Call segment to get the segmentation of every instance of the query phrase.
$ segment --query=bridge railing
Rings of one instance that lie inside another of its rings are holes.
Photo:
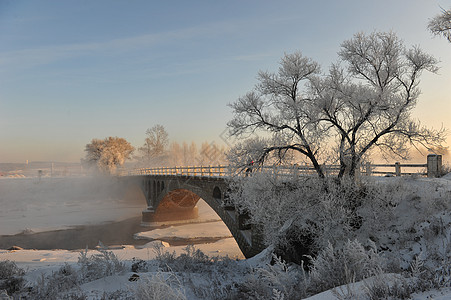
[[[224,165],[220,165],[216,166],[191,166],[169,167],[147,168],[142,168],[131,170],[126,173],[122,173],[122,175],[154,175],[177,176],[188,176],[213,177],[249,176],[254,173],[262,173],[271,174],[276,176],[287,177],[296,176],[302,174],[315,174],[315,171],[313,167],[291,165],[293,166],[264,166],[256,168],[253,167],[249,168],[240,168]],[[335,166],[327,166],[329,171],[337,169]]]
[[[188,176],[211,177],[224,177],[233,175],[230,171],[231,169],[229,166],[219,165],[217,166],[185,166],[150,168],[141,168],[132,170],[128,172],[128,175],[155,175],[178,176]]]
[[[226,165],[220,165],[216,166],[192,166],[145,168],[134,169],[127,172],[124,172],[120,175],[154,175],[177,176],[217,177],[248,176],[257,173],[262,173],[269,174],[280,177],[289,177],[303,175],[315,175],[316,173],[315,169],[310,166],[303,166],[295,165],[285,166],[281,165],[275,166],[268,166],[252,167],[238,168]],[[327,174],[331,174],[338,173],[339,166],[331,165],[325,165],[323,168]]]
[[[255,166],[240,168],[224,165],[218,165],[216,166],[181,166],[171,167],[143,168],[135,169],[125,172],[120,175],[159,175],[209,177],[221,177],[244,176],[249,176],[255,173],[265,173],[280,177],[296,177],[300,175],[316,175],[316,171],[312,166],[304,165],[281,165],[253,167]],[[396,176],[409,175],[415,175],[432,177],[436,177],[440,175],[441,167],[441,156],[437,155],[429,155],[427,164],[402,164],[398,162],[394,164],[373,164],[367,163],[356,170],[361,175],[371,176],[378,175],[392,175]],[[340,169],[340,165],[323,165],[323,171],[328,175],[337,175]],[[406,168],[415,172],[405,172]]]

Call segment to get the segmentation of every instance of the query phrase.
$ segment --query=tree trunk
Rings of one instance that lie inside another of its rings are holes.
[[[315,170],[320,178],[322,179],[326,178],[325,177],[324,173],[321,167],[315,157],[313,155],[309,157],[312,162],[313,166],[314,166]]]
[[[345,160],[340,159],[340,169],[337,177],[341,180],[343,177],[345,173],[346,169],[346,167],[347,167],[345,162],[343,161]]]
[[[351,160],[351,165],[349,171],[349,175],[352,180],[355,181],[356,175],[356,171],[358,167],[360,160],[361,159],[358,159],[354,154]]]

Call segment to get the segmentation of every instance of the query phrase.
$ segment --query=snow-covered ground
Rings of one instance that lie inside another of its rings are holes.
[[[357,299],[367,299],[364,295],[366,291],[368,282],[370,282],[375,278],[368,278],[367,280],[354,283],[347,285],[340,286],[335,288],[315,295],[304,299],[307,300],[327,300],[348,299],[352,300]],[[439,290],[435,290],[419,293],[415,293],[411,295],[410,299],[415,300],[451,300],[451,288],[444,288]],[[387,274],[384,279],[388,281],[392,280],[396,280],[396,276],[393,274]]]
[[[0,180],[0,235],[9,235],[26,232],[28,234],[50,230],[70,228],[81,225],[106,224],[140,216],[145,204],[141,198],[128,197],[117,184],[109,179],[75,178],[5,178]],[[241,260],[219,268],[211,266],[204,271],[207,275],[224,279],[220,272],[233,272],[234,282],[249,282],[249,272],[255,275],[258,267],[268,265],[269,259],[263,255],[251,259],[245,260],[227,228],[209,206],[202,200],[198,202],[199,214],[198,223],[177,224],[144,232],[136,232],[135,237],[141,239],[149,239],[148,243],[142,246],[120,245],[108,248],[126,267],[125,271],[89,281],[79,281],[77,286],[71,289],[82,293],[89,299],[113,298],[118,299],[133,299],[134,294],[130,292],[142,289],[145,278],[151,278],[152,282],[168,283],[174,272],[148,266],[149,272],[138,273],[142,280],[130,281],[137,273],[130,270],[135,262],[140,261],[151,263],[153,259],[161,259],[162,253],[175,253],[175,257],[188,252],[186,246],[173,246],[157,240],[192,239],[198,238],[205,239],[211,238],[220,239],[216,242],[194,245],[209,257],[220,256]],[[40,282],[46,275],[49,282],[59,280],[57,276],[67,262],[71,267],[79,264],[83,249],[70,251],[55,245],[55,250],[12,250],[0,249],[0,262],[10,260],[26,271],[24,278],[29,282]],[[451,201],[451,174],[444,178],[432,180],[428,179],[414,179],[406,181],[423,192],[417,197],[413,197],[409,203],[401,203],[397,209],[398,219],[397,225],[399,232],[409,230],[402,223],[411,224],[408,219],[416,218],[416,213],[429,210],[433,213],[432,205],[449,205]],[[354,283],[327,291],[308,298],[312,300],[351,299],[364,299],[363,295],[368,284],[368,280]],[[188,270],[187,278],[178,278],[175,282],[192,284],[181,299],[198,299],[206,279]],[[427,299],[451,299],[451,288],[442,289],[413,294],[410,299],[422,300]],[[421,254],[425,238],[405,242],[411,250],[402,254],[406,257]],[[446,226],[451,220],[450,210],[446,210],[441,214],[434,217]],[[213,299],[221,299],[221,289],[227,289],[227,281],[214,287],[217,291]],[[431,203],[424,200],[428,194],[435,199],[440,198],[442,202]],[[395,280],[397,275],[385,274],[385,281]],[[100,252],[90,249],[85,255],[93,257]],[[169,292],[177,291],[177,284],[170,286]],[[424,224],[424,233],[428,232],[430,224]],[[424,234],[417,229],[416,235]],[[164,259],[171,261],[170,255]],[[160,280],[158,276],[163,276],[165,280]],[[191,292],[197,288],[198,294]],[[208,294],[202,298],[210,299]],[[397,236],[388,236],[390,240]],[[389,240],[380,242],[389,244]],[[180,291],[185,289],[179,285]],[[428,242],[435,242],[429,238]],[[381,179],[381,181],[394,179]]]

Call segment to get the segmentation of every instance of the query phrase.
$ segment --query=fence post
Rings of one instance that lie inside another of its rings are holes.
[[[401,176],[401,167],[400,162],[396,162],[395,165],[395,176]]]
[[[372,173],[371,168],[371,164],[370,162],[366,162],[365,167],[365,172],[366,176],[371,176]]]
[[[299,166],[297,164],[293,164],[293,176],[294,178],[298,178],[299,176]]]
[[[433,154],[429,154],[427,157],[427,177],[440,177],[442,169],[442,155]]]

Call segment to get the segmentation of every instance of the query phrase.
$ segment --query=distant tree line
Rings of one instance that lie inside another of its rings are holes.
[[[203,142],[200,146],[193,142],[189,144],[184,141],[181,145],[177,142],[169,143],[169,136],[164,126],[158,124],[146,130],[146,135],[143,145],[135,149],[132,145],[123,138],[115,137],[110,137],[103,139],[94,139],[85,146],[85,158],[82,159],[82,164],[87,167],[104,174],[113,174],[128,160],[132,161],[135,168],[168,167],[172,166],[213,165],[222,164],[226,162],[225,154],[226,150],[224,146],[219,146],[214,143]]]

